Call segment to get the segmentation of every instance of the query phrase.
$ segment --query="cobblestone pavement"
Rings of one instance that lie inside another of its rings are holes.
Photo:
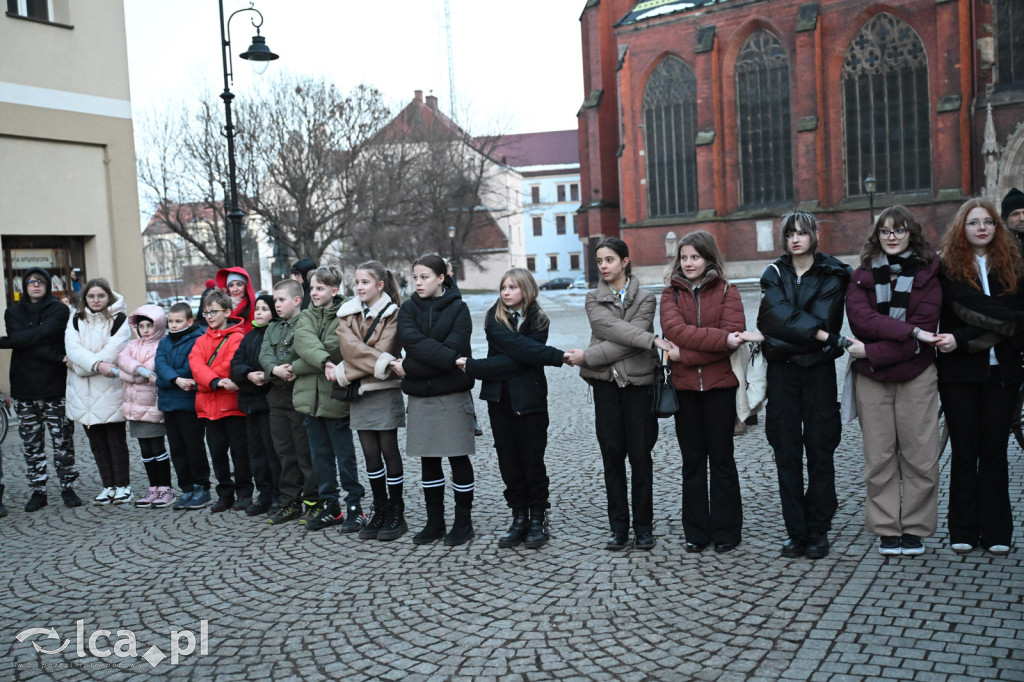
[[[310,534],[294,523],[274,527],[240,514],[97,507],[65,509],[52,489],[49,507],[31,515],[21,511],[28,494],[16,432],[4,444],[8,515],[0,527],[0,679],[129,679],[155,675],[192,679],[629,680],[1024,679],[1024,571],[1020,549],[1001,559],[977,552],[962,558],[947,550],[944,523],[922,557],[882,558],[862,525],[861,440],[855,424],[847,428],[836,456],[839,501],[829,557],[820,561],[779,559],[778,550],[784,535],[771,453],[759,424],[735,440],[746,516],[743,544],[731,554],[685,554],[680,518],[680,461],[672,421],[663,419],[655,456],[656,549],[606,553],[605,495],[588,391],[573,369],[551,369],[549,466],[552,483],[552,542],[541,550],[498,550],[497,537],[509,523],[483,405],[477,405],[485,435],[477,440],[476,538],[466,547],[414,546],[410,537],[424,521],[418,462],[406,462],[410,534],[394,542],[362,541],[333,529]],[[553,319],[551,343],[562,348],[585,345],[589,335],[579,294],[558,292],[543,299]],[[100,486],[87,444],[78,428],[79,494],[90,499]],[[91,656],[87,639],[100,628],[114,633],[94,640],[101,653],[134,636],[140,658]],[[1024,462],[1013,444],[1011,479],[1018,530],[1024,514]],[[469,297],[475,314],[477,353],[484,350],[479,324],[490,296]],[[171,662],[172,647],[187,651],[189,634],[201,642],[204,622],[208,645]],[[136,454],[132,472],[137,491],[146,481]],[[152,666],[141,655],[156,652],[169,657]],[[52,637],[36,632],[17,640],[29,628],[55,629]],[[944,459],[942,490],[948,486],[948,452]],[[749,316],[757,295],[744,294]]]

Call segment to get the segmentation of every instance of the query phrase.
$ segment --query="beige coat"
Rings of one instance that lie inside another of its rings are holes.
[[[392,373],[389,364],[402,355],[397,334],[397,320],[398,306],[391,304],[380,313],[380,319],[371,336],[365,343],[363,339],[373,319],[362,319],[362,302],[354,298],[345,302],[336,313],[339,320],[337,330],[342,356],[342,365],[336,373],[338,382],[341,386],[346,386],[356,380],[360,380],[360,395],[370,391],[401,388],[401,380]]]
[[[614,381],[619,386],[653,384],[653,370],[657,363],[657,355],[654,348],[653,324],[657,302],[653,293],[640,288],[637,278],[631,277],[623,305],[605,282],[599,282],[598,287],[587,294],[585,307],[592,330],[591,343],[585,351],[583,364],[580,369],[580,376],[589,381]]]

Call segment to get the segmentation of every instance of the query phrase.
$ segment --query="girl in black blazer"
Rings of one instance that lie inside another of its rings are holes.
[[[457,363],[469,376],[482,380],[481,399],[486,400],[501,474],[506,487],[504,495],[513,513],[513,524],[499,540],[499,547],[513,547],[525,540],[525,546],[532,549],[541,547],[549,540],[546,518],[549,482],[544,462],[549,420],[547,409],[547,386],[543,366],[561,366],[566,360],[566,353],[545,344],[548,336],[549,320],[537,302],[538,286],[528,270],[513,267],[501,279],[499,300],[487,311],[484,324],[488,345],[487,359],[460,358]]]

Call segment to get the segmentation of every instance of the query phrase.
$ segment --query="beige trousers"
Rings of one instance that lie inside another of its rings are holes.
[[[904,534],[926,537],[933,535],[937,525],[937,513],[939,438],[937,371],[933,365],[912,380],[901,383],[879,382],[859,374],[855,374],[856,402],[863,440],[866,491],[865,526],[870,533],[880,536],[898,536]]]

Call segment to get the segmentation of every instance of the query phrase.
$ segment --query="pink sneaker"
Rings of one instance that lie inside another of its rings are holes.
[[[173,491],[170,487],[157,487],[158,494],[151,504],[151,508],[164,508],[169,506],[174,502],[175,498]]]
[[[147,508],[151,507],[153,503],[159,496],[159,488],[155,487],[149,487],[147,494],[143,497],[135,501],[135,506],[141,508]]]

